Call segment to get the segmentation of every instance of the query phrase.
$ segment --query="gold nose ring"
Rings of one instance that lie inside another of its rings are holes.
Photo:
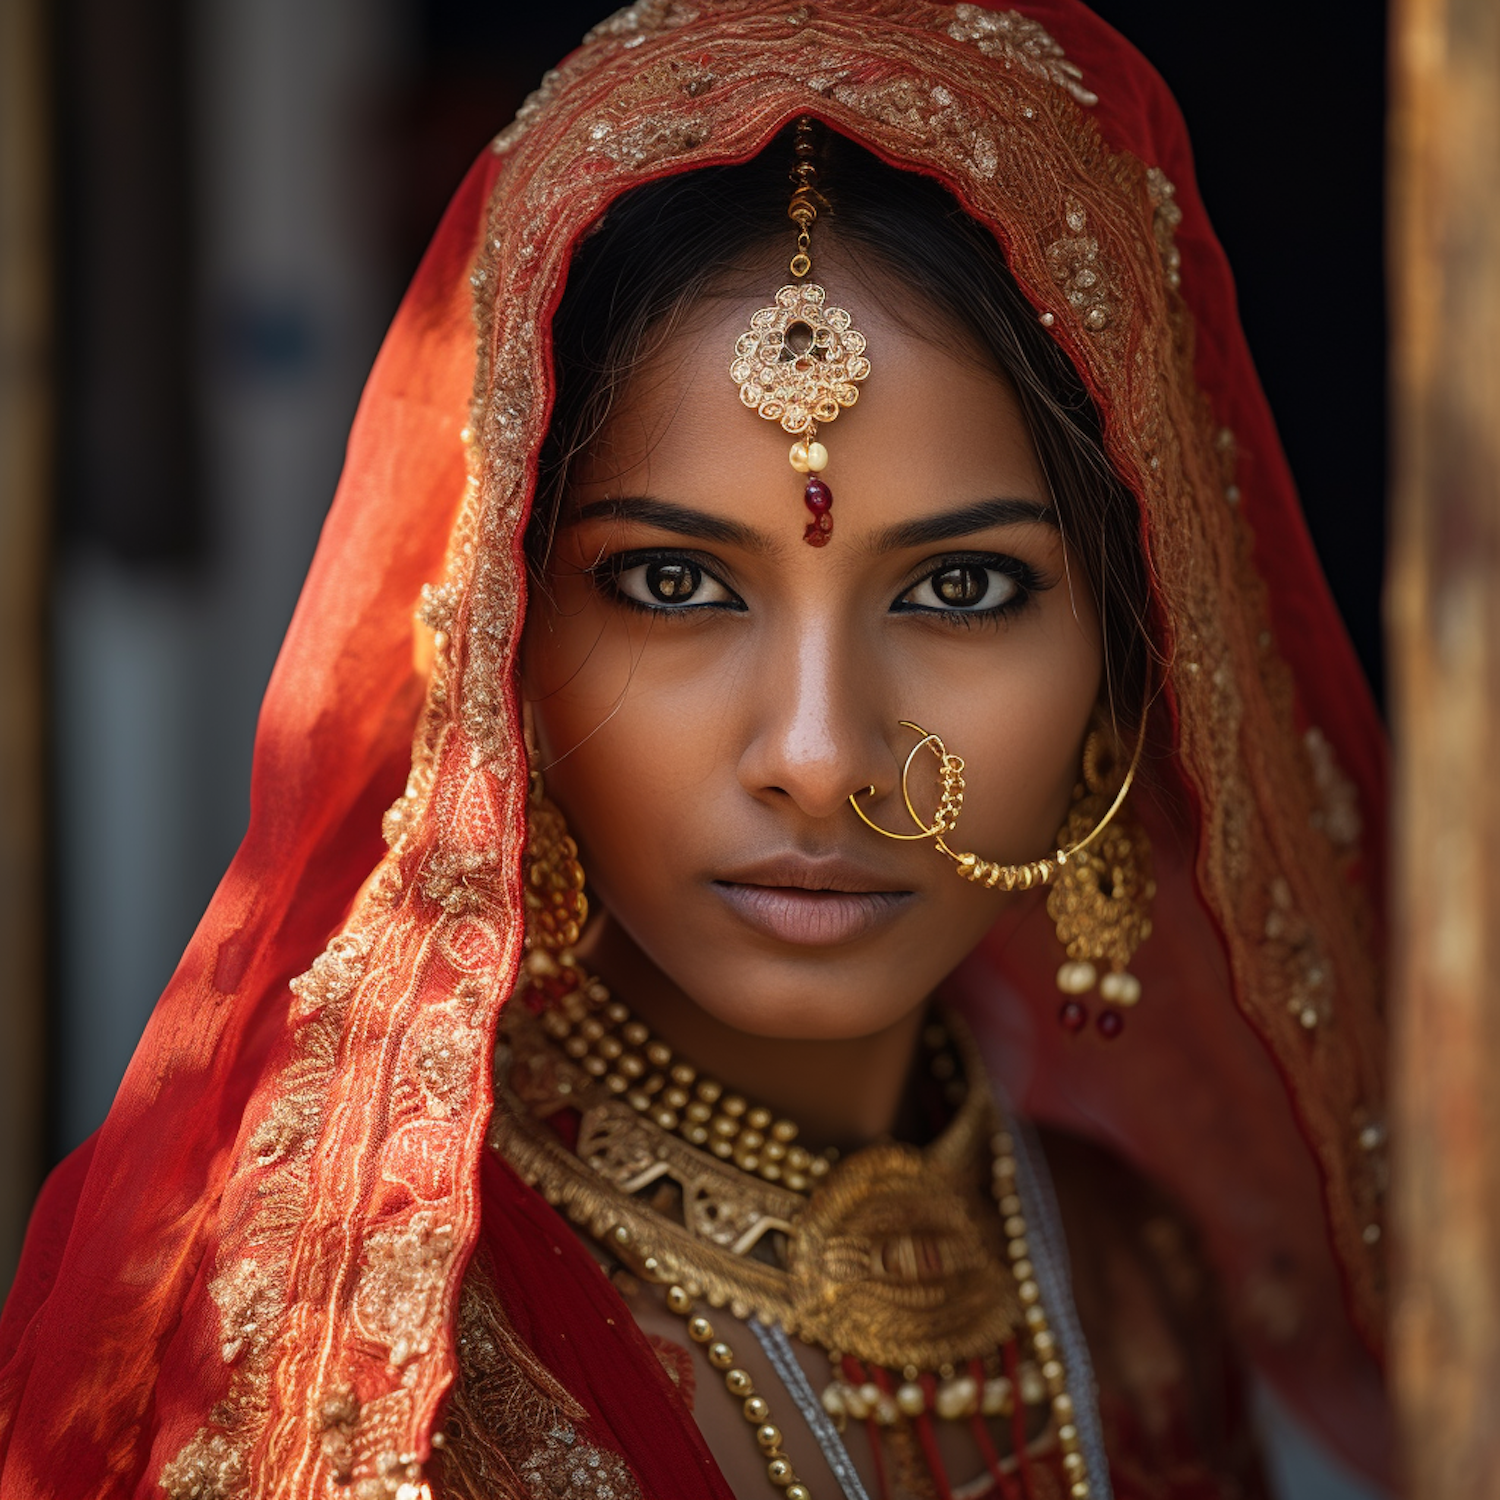
[[[954,830],[962,808],[965,786],[963,775],[964,763],[962,759],[949,753],[938,735],[927,731],[914,722],[902,720],[899,725],[918,734],[920,738],[906,758],[901,777],[901,790],[906,809],[919,831],[911,834],[892,832],[873,822],[856,800],[859,793],[849,795],[849,800],[856,813],[865,824],[885,837],[900,841],[917,841],[928,838],[940,839],[943,834]],[[938,758],[941,789],[939,804],[932,824],[927,826],[916,810],[909,791],[909,779],[913,763],[923,748],[930,748]],[[861,792],[866,796],[875,796],[876,788],[872,783]]]
[[[1094,842],[1116,815],[1130,790],[1145,745],[1146,719],[1144,715],[1132,762],[1110,807],[1085,838],[1042,859],[1020,864],[1003,864],[951,848],[946,838],[954,833],[964,800],[964,760],[948,751],[941,737],[910,720],[899,724],[920,736],[903,765],[900,785],[904,805],[918,832],[894,833],[871,820],[859,803],[859,796],[874,797],[877,788],[872,784],[849,796],[850,804],[863,824],[885,837],[900,841],[933,840],[936,849],[954,862],[960,877],[990,889],[1027,890],[1047,884],[1059,868]],[[926,823],[916,809],[910,793],[909,780],[914,760],[925,747],[938,758],[941,789],[938,807],[931,823]]]

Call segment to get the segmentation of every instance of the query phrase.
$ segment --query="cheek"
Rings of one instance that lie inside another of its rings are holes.
[[[724,778],[727,755],[715,694],[703,685],[658,679],[649,645],[650,622],[604,620],[602,611],[585,609],[570,615],[554,614],[529,633],[525,661],[525,691],[539,743],[547,790],[563,809],[585,853],[589,877],[606,901],[622,886],[634,894],[665,887],[675,854],[687,849],[711,785]]]
[[[1099,697],[1100,655],[1087,631],[1073,630],[1051,650],[1021,653],[996,664],[965,691],[950,692],[947,704],[934,704],[932,727],[939,729],[950,752],[964,759],[965,800],[954,848],[1004,863],[1022,863],[1051,853],[1080,773],[1082,746]],[[935,775],[926,771],[927,784],[936,792]]]
[[[707,944],[696,923],[700,898],[695,877],[713,860],[716,814],[724,805],[726,793],[720,755],[708,730],[694,715],[653,712],[633,687],[623,703],[602,725],[597,717],[552,712],[540,715],[546,742],[578,745],[545,774],[546,788],[568,819],[595,902],[614,917],[652,959],[693,993],[704,987],[693,981]]]

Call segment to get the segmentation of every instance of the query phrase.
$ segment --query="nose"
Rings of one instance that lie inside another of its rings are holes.
[[[760,703],[737,770],[742,787],[758,798],[790,803],[809,818],[828,819],[848,812],[848,795],[874,785],[879,793],[887,792],[900,778],[882,727],[880,705],[883,699],[877,664],[859,659],[852,645],[839,643],[837,630],[804,627],[783,636],[761,672],[757,693]]]

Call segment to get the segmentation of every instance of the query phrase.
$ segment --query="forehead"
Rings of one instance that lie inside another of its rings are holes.
[[[836,271],[825,273],[829,301],[846,309],[867,340],[871,369],[856,402],[818,432],[830,455],[824,477],[833,490],[841,520],[879,524],[980,499],[1011,496],[1045,499],[1049,493],[1017,398],[1008,380],[984,361],[962,331],[895,285]],[[787,462],[793,437],[743,404],[730,371],[736,340],[779,285],[772,267],[764,294],[716,294],[694,305],[622,387],[600,438],[575,469],[574,488],[583,502],[621,493],[675,499],[688,492],[697,506],[725,513],[761,512],[784,490],[791,519],[804,481]]]

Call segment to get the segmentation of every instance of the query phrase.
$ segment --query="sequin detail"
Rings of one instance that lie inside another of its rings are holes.
[[[640,1488],[628,1464],[617,1454],[591,1443],[585,1433],[586,1412],[516,1335],[483,1264],[474,1265],[464,1279],[458,1318],[459,1373],[447,1407],[441,1465],[443,1494],[451,1500],[640,1500]]]
[[[1175,200],[1175,187],[1160,168],[1152,167],[1146,173],[1147,190],[1154,210],[1152,220],[1153,230],[1167,285],[1175,291],[1181,287],[1181,255],[1175,243],[1176,232],[1182,220],[1182,210]]]
[[[1051,277],[1089,332],[1097,333],[1107,327],[1119,310],[1118,292],[1112,270],[1101,258],[1099,238],[1087,233],[1088,215],[1079,200],[1070,198],[1065,205],[1066,234],[1052,241],[1046,248],[1046,260]]]
[[[953,7],[954,18],[946,27],[947,34],[957,40],[976,43],[982,55],[1016,63],[1068,92],[1078,103],[1088,107],[1098,105],[1098,96],[1084,85],[1082,70],[1067,60],[1063,49],[1040,23],[1014,11],[996,12],[974,4],[960,3]]]
[[[1343,852],[1352,852],[1357,846],[1364,828],[1356,788],[1339,766],[1330,742],[1321,730],[1314,726],[1305,731],[1303,741],[1311,765],[1319,802],[1312,816],[1312,826],[1326,835],[1335,848]]]

